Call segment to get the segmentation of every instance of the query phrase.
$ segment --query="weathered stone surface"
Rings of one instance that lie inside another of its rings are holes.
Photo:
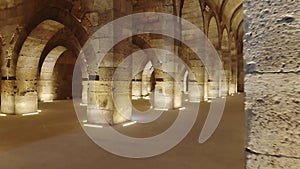
[[[284,169],[282,168],[291,169],[299,169],[300,167],[300,159],[289,158],[285,157],[277,157],[266,155],[258,155],[250,154],[247,157],[246,169],[256,169],[260,168],[261,169]]]
[[[263,154],[282,155],[293,157],[300,157],[300,133],[299,129],[300,125],[300,102],[299,98],[300,94],[300,80],[299,82],[300,74],[289,73],[287,74],[261,74],[247,75],[245,79],[246,103],[246,108],[248,116],[248,140],[246,145],[249,149]]]
[[[244,50],[246,62],[256,62],[257,71],[262,72],[288,72],[290,71],[295,72],[300,71],[300,64],[299,60],[300,50],[300,5],[299,1],[262,1],[244,0],[245,16],[245,25]]]

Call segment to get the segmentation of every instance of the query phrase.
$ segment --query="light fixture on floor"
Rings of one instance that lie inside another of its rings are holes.
[[[148,100],[150,100],[150,97],[148,96],[144,96],[143,99]]]
[[[22,116],[26,116],[37,115],[40,113],[36,111],[37,112],[28,113],[22,114]]]
[[[87,123],[87,120],[84,120],[81,122],[86,123]]]
[[[195,100],[197,101],[188,101],[191,103],[200,103],[202,101],[198,100],[200,101]]]
[[[38,113],[39,111],[39,113],[43,111],[41,110],[37,110]]]
[[[102,125],[90,124],[84,124],[82,125],[86,127],[99,128],[103,128],[103,126]]]
[[[211,100],[207,100],[208,104],[209,103],[213,102]]]
[[[187,108],[185,107],[180,107],[179,110],[185,110]]]
[[[154,108],[154,110],[163,111],[168,111],[170,109],[158,108]]]
[[[85,103],[80,103],[80,106],[87,106],[87,104]]]
[[[131,121],[133,122],[124,123],[122,126],[124,127],[132,125],[137,123],[137,121]]]
[[[8,114],[4,114],[0,113],[1,118],[2,117],[6,117],[7,115]]]
[[[185,102],[188,102],[190,100],[186,99],[185,98]]]
[[[52,102],[54,101],[52,100],[44,100],[43,102],[47,103]]]

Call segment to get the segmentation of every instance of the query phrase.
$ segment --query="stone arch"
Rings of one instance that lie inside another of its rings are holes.
[[[224,51],[228,51],[230,48],[229,40],[229,36],[228,29],[225,27],[222,31],[221,45],[221,49]]]
[[[86,32],[79,22],[70,14],[66,11],[54,7],[50,7],[40,11],[35,15],[33,19],[29,20],[28,24],[24,28],[17,40],[14,49],[13,62],[14,60],[15,66],[16,81],[17,91],[15,98],[15,113],[19,114],[36,111],[37,107],[37,77],[39,61],[41,55],[43,50],[48,42],[54,34],[65,26],[69,28],[74,35],[76,35],[77,39],[82,46],[88,37]],[[24,64],[30,60],[30,64]],[[30,46],[34,46],[34,48],[27,48]],[[33,52],[36,56],[31,56]]]
[[[148,95],[153,91],[154,87],[153,80],[154,82],[153,76],[154,78],[153,74],[154,76],[154,70],[153,65],[151,61],[149,61],[145,66],[143,70],[142,77],[142,96],[144,97]]]
[[[208,38],[215,48],[218,49],[220,44],[219,37],[220,37],[219,34],[219,25],[215,16],[213,14],[209,19],[207,31],[207,34]]]
[[[188,70],[186,70],[183,77],[183,92],[187,94],[189,90],[188,89],[189,78],[189,74]]]
[[[219,27],[219,23],[217,22],[217,18],[212,14],[209,20],[208,25],[208,30],[207,35],[209,40],[213,45],[218,52],[220,49],[220,40]],[[211,77],[207,76],[207,94],[208,98],[216,98],[220,96],[220,82],[213,82],[211,81]],[[208,65],[213,67],[215,65]]]
[[[183,2],[181,10],[180,17],[189,21],[195,25],[200,29],[203,31],[204,31],[204,17],[202,12],[202,8],[200,2],[197,0],[183,0]]]
[[[238,61],[237,52],[236,43],[236,39],[233,33],[231,32],[229,36],[230,43],[230,47],[231,65],[231,76],[229,90],[229,94],[233,95],[233,94],[237,92],[237,88],[238,68]]]

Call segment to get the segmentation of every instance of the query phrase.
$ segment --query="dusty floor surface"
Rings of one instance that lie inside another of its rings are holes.
[[[208,111],[210,103],[205,102],[201,104],[197,120],[191,131],[183,141],[171,150],[161,155],[144,159],[131,159],[119,157],[105,151],[95,144],[85,133],[81,127],[73,107],[72,100],[55,101],[52,103],[40,103],[40,108],[42,111],[39,115],[31,116],[14,116],[0,117],[0,169],[98,169],[102,168],[117,169],[205,169],[240,169],[244,168],[244,161],[245,123],[246,119],[244,111],[243,94],[238,94],[228,97],[223,117],[219,126],[214,134],[208,141],[201,145],[197,141]],[[115,126],[116,129],[129,135],[137,137],[145,137],[157,134],[170,126],[177,116],[177,111],[170,111],[164,113],[161,117],[154,122],[146,125],[137,124],[123,128],[121,125]],[[143,101],[133,101],[134,104],[137,109],[144,109],[149,106],[147,102]]]

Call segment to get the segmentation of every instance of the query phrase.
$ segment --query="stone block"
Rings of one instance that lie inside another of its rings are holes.
[[[291,158],[285,157],[279,157],[267,155],[262,155],[248,154],[247,156],[246,169],[272,169],[281,169],[285,168],[290,169],[299,169],[300,167],[300,159]]]
[[[299,98],[300,94],[300,80],[299,82],[300,75],[292,73],[283,73],[281,74],[264,74],[246,75],[245,81],[246,101],[246,108],[248,116],[248,130],[247,147],[252,150],[257,152],[278,155],[284,155],[294,157],[300,157],[300,133],[299,129],[300,123],[300,102]]]
[[[17,114],[32,113],[36,111],[37,111],[38,107],[38,99],[37,95],[24,96],[20,96],[16,95],[15,98],[15,113]]]
[[[244,57],[247,63],[251,61],[256,63],[257,71],[262,72],[279,72],[300,71],[299,53],[300,47],[300,3],[297,1],[262,1],[244,0],[245,16],[245,21],[244,52],[245,53]]]

